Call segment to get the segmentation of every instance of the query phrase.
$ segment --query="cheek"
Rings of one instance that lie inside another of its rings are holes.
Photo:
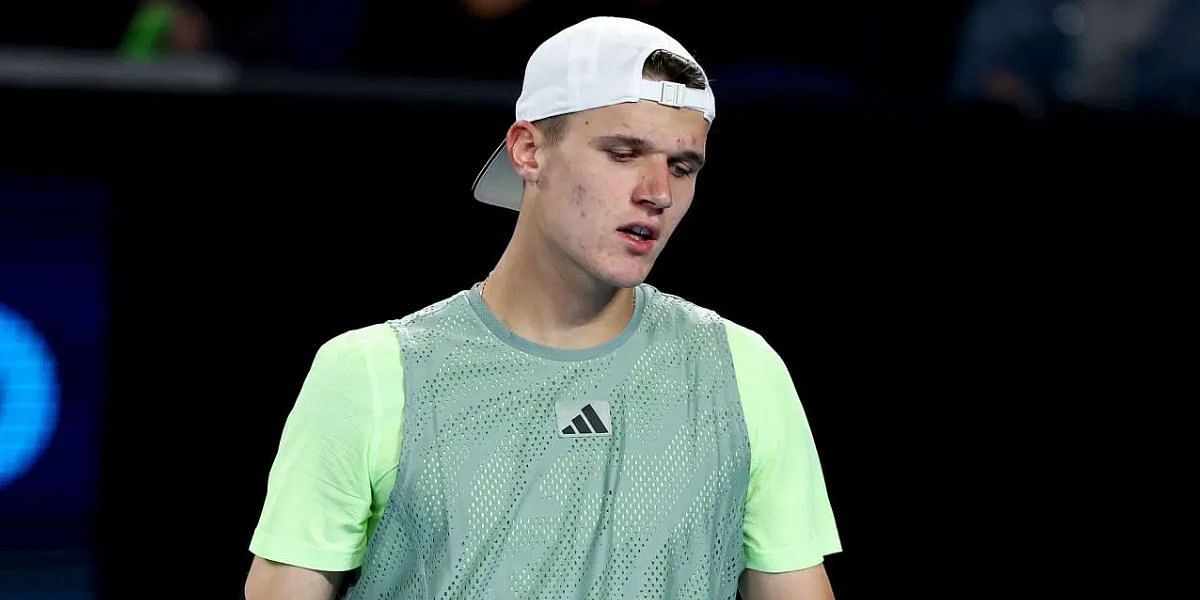
[[[673,201],[673,208],[678,213],[683,213],[687,211],[691,204],[695,193],[695,185],[696,181],[694,177],[675,180],[671,190]]]
[[[682,178],[672,178],[671,183],[671,188],[672,198],[678,203],[690,204],[691,199],[694,195],[696,178],[694,176]]]
[[[688,183],[681,180],[672,189],[673,205],[664,215],[669,221],[668,225],[669,229],[668,235],[673,232],[690,208],[693,199],[694,189],[694,183]]]
[[[583,185],[575,184],[571,191],[569,203],[573,210],[578,210],[581,218],[586,218],[588,205],[586,188]]]
[[[618,203],[623,196],[621,190],[622,181],[618,174],[595,165],[588,165],[578,173],[572,188],[569,201],[573,214],[582,219],[603,219],[619,210]]]
[[[598,183],[596,177],[590,177],[588,173],[581,173],[582,177],[576,177],[571,186],[567,201],[567,210],[563,212],[563,217],[575,222],[572,228],[577,230],[582,229],[578,224],[586,224],[588,220],[596,217],[599,211],[596,199],[598,195],[594,186]]]
[[[569,188],[569,192],[563,202],[561,210],[557,211],[552,227],[558,234],[563,243],[586,252],[596,243],[594,229],[596,223],[602,220],[603,206],[594,187],[598,182],[587,176],[586,172],[576,172]]]

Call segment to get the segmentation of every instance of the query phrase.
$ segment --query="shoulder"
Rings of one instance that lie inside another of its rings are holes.
[[[385,324],[395,332],[400,332],[430,328],[465,311],[470,311],[469,290],[461,290],[451,295],[440,299],[399,318],[390,320]]]
[[[322,347],[337,351],[364,350],[378,347],[393,337],[393,331],[388,321],[366,325],[343,331],[323,342]]]
[[[380,322],[343,331],[321,343],[317,351],[316,361],[327,366],[340,365],[348,365],[354,363],[369,365],[397,354],[394,330],[388,322]]]
[[[340,403],[359,407],[365,414],[374,412],[375,396],[385,389],[394,387],[396,381],[402,381],[402,363],[395,337],[387,323],[376,323],[343,331],[327,339],[317,347],[308,371],[302,397],[314,399],[323,404]]]
[[[731,351],[735,357],[745,359],[745,362],[761,365],[768,365],[775,366],[783,361],[777,351],[760,332],[727,318],[722,317],[722,322],[727,334]]]
[[[644,283],[639,286],[647,304],[646,318],[654,328],[692,329],[705,326],[720,326],[722,319],[721,315],[716,311],[675,294],[663,291],[649,284]]]
[[[778,356],[762,334],[723,315],[715,309],[709,308],[675,294],[664,292],[647,284],[642,284],[660,321],[670,321],[693,325],[706,324],[723,329],[731,350],[736,355],[743,355],[755,359],[759,359]]]
[[[359,356],[367,359],[390,358],[398,354],[398,346],[397,333],[402,330],[430,326],[430,320],[443,315],[458,301],[465,301],[465,292],[460,292],[451,296],[440,299],[408,314],[384,321],[372,323],[342,331],[324,341],[319,349],[321,353],[339,356]]]

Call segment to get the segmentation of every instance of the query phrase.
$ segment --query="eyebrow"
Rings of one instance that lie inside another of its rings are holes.
[[[636,151],[644,153],[661,152],[655,146],[648,141],[637,137],[621,135],[609,135],[594,138],[590,144],[593,148],[602,149],[618,146],[624,146]],[[699,170],[704,164],[705,160],[703,156],[697,152],[690,150],[686,150],[668,155],[669,161],[684,161],[692,163],[694,170]]]

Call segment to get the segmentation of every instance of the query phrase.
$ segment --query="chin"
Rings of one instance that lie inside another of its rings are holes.
[[[653,267],[655,256],[636,257],[625,255],[608,255],[602,256],[583,257],[577,264],[599,281],[617,288],[635,288],[645,281]]]
[[[633,278],[610,281],[615,287],[628,289],[636,287],[645,281],[645,277],[633,279]]]
[[[636,287],[645,281],[649,273],[649,269],[644,268],[633,269],[611,270],[598,277],[602,280],[615,287],[624,288],[632,288]]]

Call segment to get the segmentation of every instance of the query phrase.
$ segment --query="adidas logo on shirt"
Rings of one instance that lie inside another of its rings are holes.
[[[560,437],[611,437],[612,424],[608,400],[572,400],[570,401],[560,401],[556,406],[558,429]]]

